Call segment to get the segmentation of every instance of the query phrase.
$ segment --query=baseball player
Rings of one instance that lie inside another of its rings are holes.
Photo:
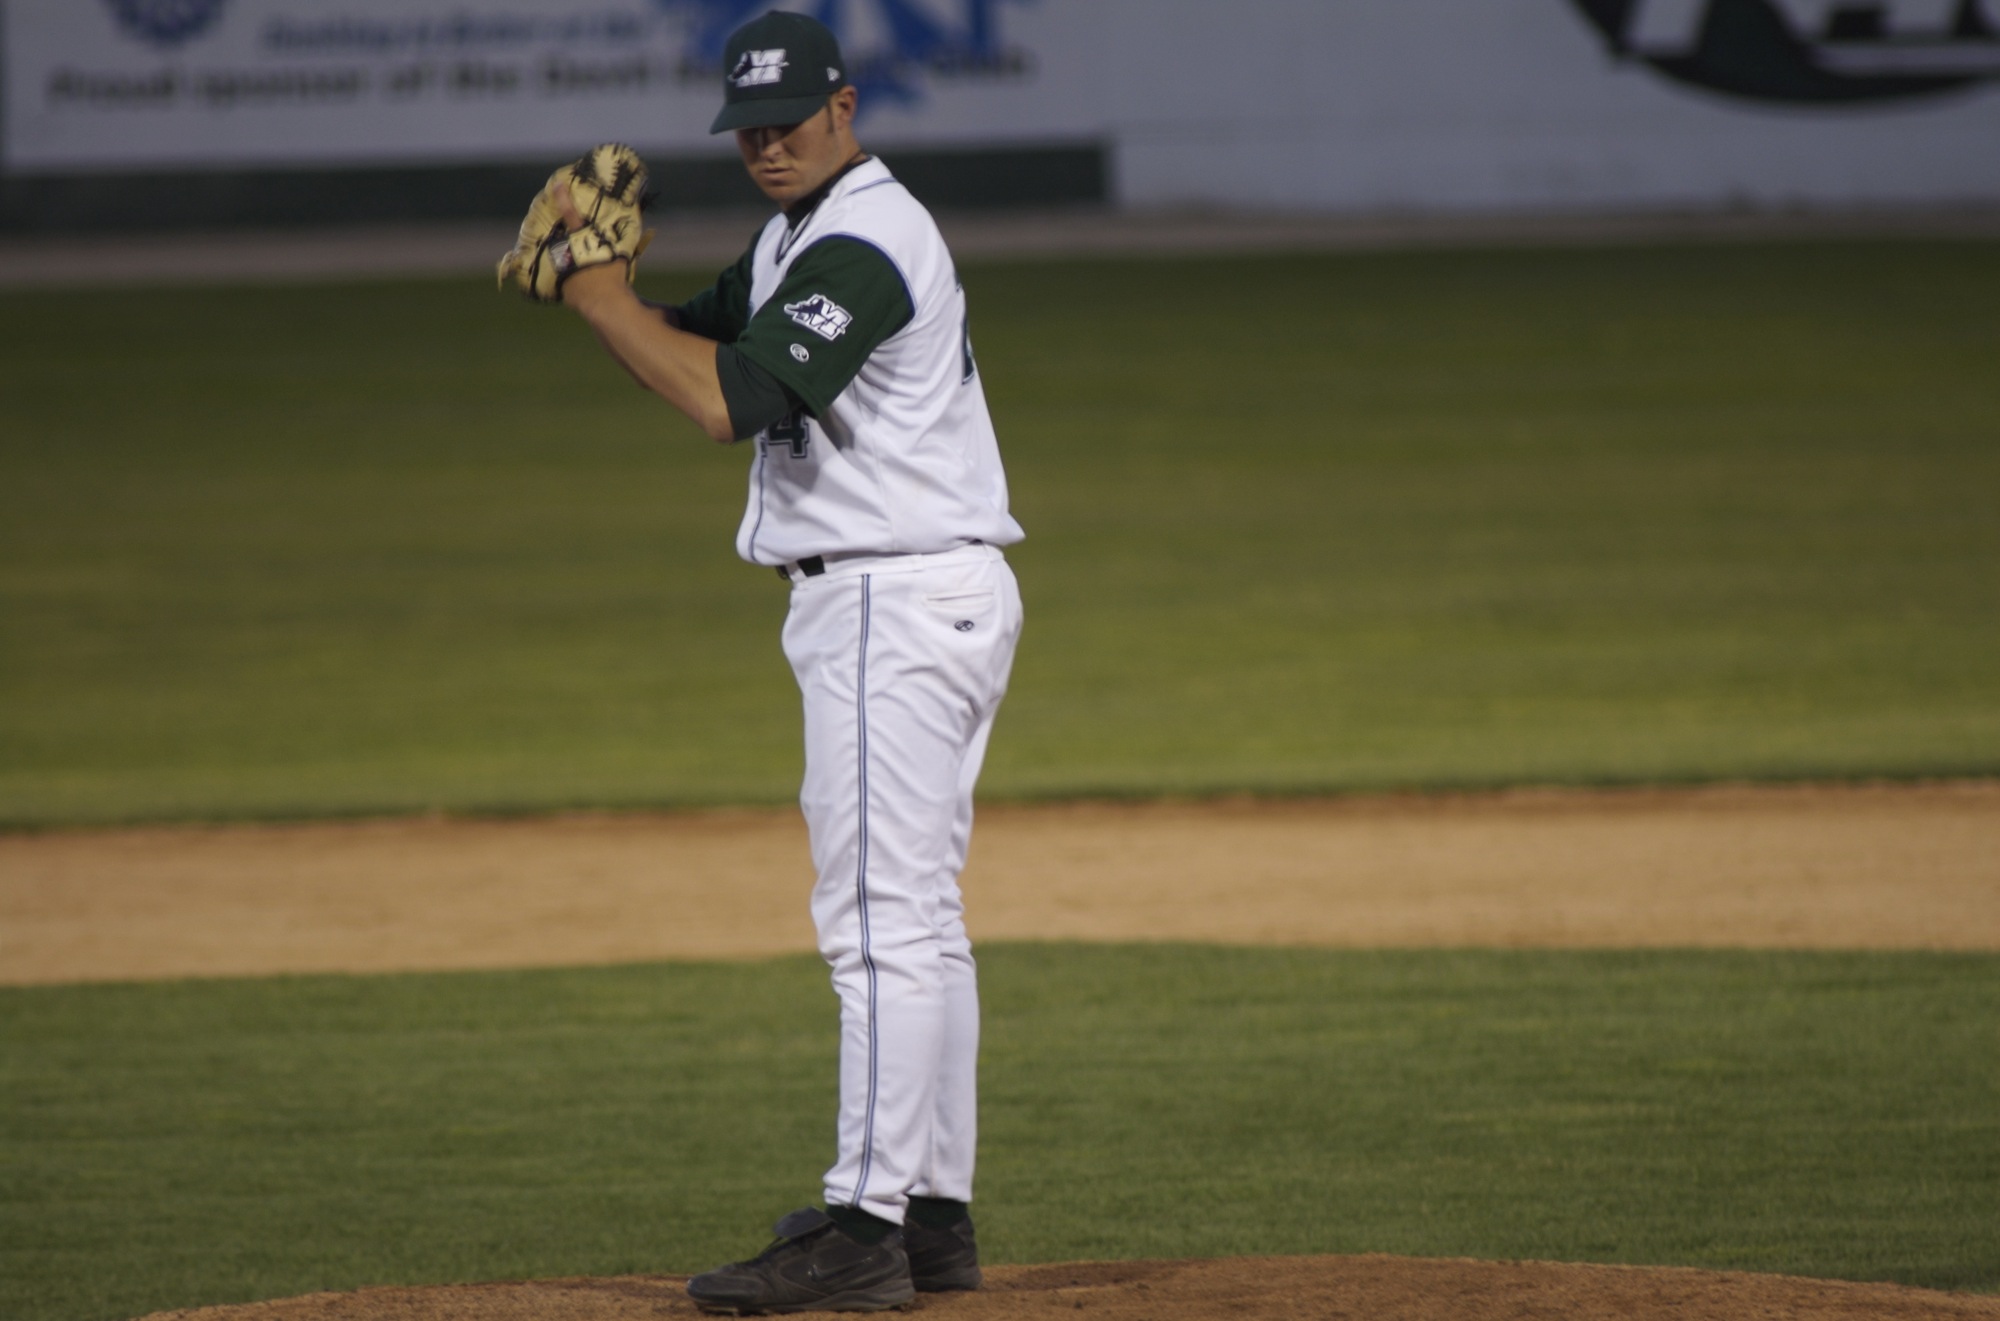
[[[615,360],[718,440],[752,443],[748,498],[736,550],[791,584],[783,644],[803,697],[806,763],[801,795],[817,876],[810,906],[841,1009],[837,1160],[824,1176],[824,1207],[788,1214],[761,1255],[696,1276],[687,1289],[703,1309],[738,1313],[889,1309],[920,1292],[976,1288],[980,1280],[972,1222],[979,1000],[957,879],[967,855],[975,783],[1022,625],[1018,588],[1000,549],[1020,539],[967,330],[967,303],[938,227],[883,163],[862,152],[851,129],[858,99],[833,33],[804,15],[771,11],[735,32],[726,47],[724,104],[711,131],[734,131],[749,175],[780,210],[711,288],[674,307],[645,303],[628,288],[634,223],[598,224],[564,185],[552,194],[570,238],[544,252],[558,296],[587,321]],[[600,169],[607,190],[637,195],[625,164]]]

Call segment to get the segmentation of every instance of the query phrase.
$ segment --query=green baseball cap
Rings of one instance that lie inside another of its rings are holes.
[[[824,25],[806,15],[773,10],[749,22],[730,36],[724,55],[725,104],[711,125],[711,134],[735,129],[797,124],[813,116],[847,81],[845,64],[834,34]]]

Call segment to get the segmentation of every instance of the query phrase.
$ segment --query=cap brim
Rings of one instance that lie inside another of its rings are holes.
[[[711,125],[711,135],[737,129],[789,125],[803,122],[823,108],[831,97],[830,92],[802,97],[749,99],[726,103]]]

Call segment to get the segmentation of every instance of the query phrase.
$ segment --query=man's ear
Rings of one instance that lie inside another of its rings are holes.
[[[836,132],[852,125],[858,103],[858,91],[852,84],[848,84],[837,91],[828,101],[827,106],[830,118],[830,127]]]

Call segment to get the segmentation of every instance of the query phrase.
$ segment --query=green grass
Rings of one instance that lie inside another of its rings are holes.
[[[992,266],[969,270],[975,337],[1029,540],[1016,551],[1030,622],[985,788],[1001,796],[1991,773],[2000,760],[2000,244],[1943,241]],[[746,454],[717,449],[625,381],[572,317],[525,307],[472,281],[293,288],[0,294],[0,823],[783,800],[796,785],[796,699],[776,643],[784,588],[730,553]]]
[[[1348,952],[1014,945],[987,950],[980,1225],[989,1260],[1367,1251],[1729,1267],[1988,1290],[2000,1285],[2000,957],[1915,954]],[[831,1147],[834,1006],[816,959],[759,964],[356,978],[326,977],[0,990],[0,1313],[19,1321],[91,1321],[161,1308],[361,1285],[700,1268],[758,1247],[767,1221],[813,1198]]]

